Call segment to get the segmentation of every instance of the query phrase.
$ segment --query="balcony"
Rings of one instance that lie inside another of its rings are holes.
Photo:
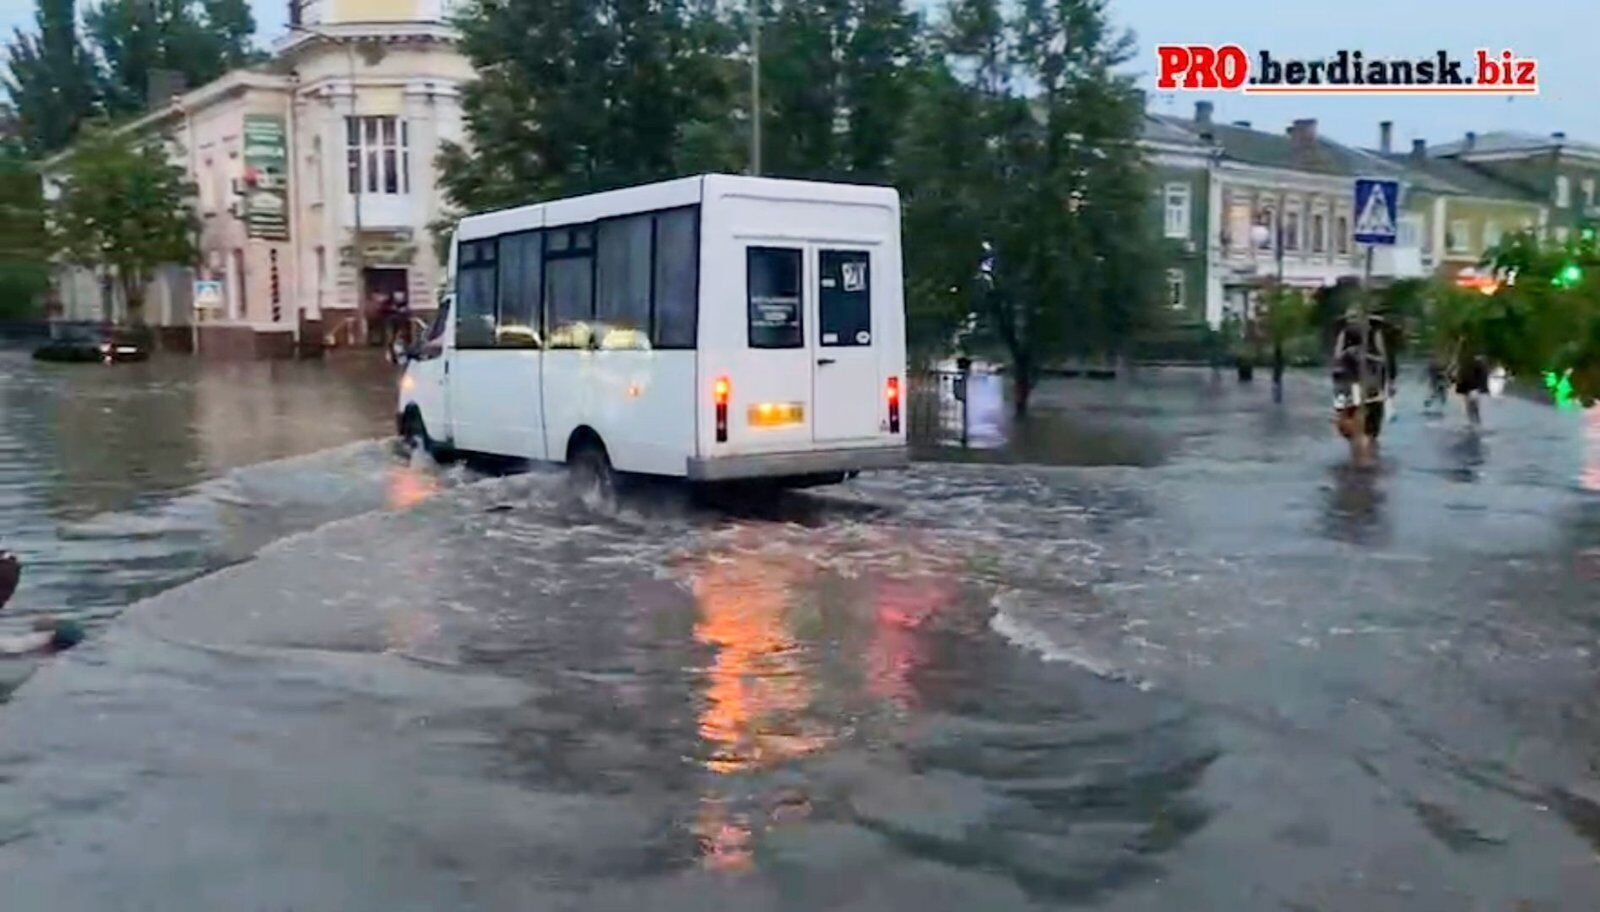
[[[363,229],[409,228],[418,226],[426,217],[421,199],[415,194],[368,194],[360,195],[360,224]],[[342,227],[353,229],[356,225],[356,197],[347,192],[342,195]]]

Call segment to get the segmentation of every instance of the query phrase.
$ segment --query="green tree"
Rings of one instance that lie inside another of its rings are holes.
[[[890,179],[894,153],[908,114],[920,59],[921,21],[904,7],[903,0],[781,0],[756,5],[763,13],[762,46],[763,172],[803,178],[883,182]]]
[[[459,17],[463,49],[480,75],[465,91],[463,106],[472,149],[447,144],[440,156],[441,178],[454,205],[467,209],[503,206],[729,167],[742,158],[731,95],[737,71],[734,34],[709,0],[476,0]]]
[[[1136,142],[1143,112],[1130,79],[1113,71],[1131,55],[1131,37],[1110,28],[1103,0],[1026,0],[1014,5],[994,0],[952,0],[939,46],[949,71],[960,77],[921,101],[910,130],[916,150],[906,153],[907,245],[947,249],[963,278],[954,286],[953,300],[965,297],[1007,353],[1013,379],[1015,412],[1025,415],[1036,380],[1050,361],[1068,354],[1114,354],[1151,319],[1156,301],[1154,252],[1159,250],[1147,212],[1147,177]],[[940,212],[942,225],[912,214],[923,206]],[[959,145],[960,158],[953,158],[939,144]],[[923,234],[944,230],[955,236],[943,240]],[[933,113],[942,110],[951,117],[940,126]]]
[[[16,29],[5,51],[9,70],[3,82],[15,120],[15,129],[27,153],[37,158],[64,148],[76,134],[82,122],[96,111],[95,72],[93,61],[78,37],[75,0],[40,0],[35,15],[37,32],[31,34]]]
[[[211,81],[229,70],[255,61],[260,57],[251,45],[255,24],[246,0],[105,0],[85,12],[85,26],[90,39],[103,64],[101,92],[108,110],[118,114],[136,114],[145,110],[153,75],[160,71],[175,72],[190,89]]]
[[[77,142],[58,179],[59,192],[50,209],[51,242],[66,262],[91,269],[119,284],[131,324],[142,325],[145,291],[155,269],[161,265],[191,263],[197,258],[194,239],[197,226],[190,206],[193,190],[181,168],[173,164],[165,142],[156,137],[132,137],[101,130],[88,132]]]
[[[44,226],[39,175],[26,160],[25,150],[15,137],[7,137],[0,145],[0,320],[30,319],[39,316],[41,297],[48,285],[47,245],[43,243]]]

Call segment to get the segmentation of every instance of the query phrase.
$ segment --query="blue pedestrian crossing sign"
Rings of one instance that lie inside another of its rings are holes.
[[[1395,245],[1397,234],[1397,206],[1399,191],[1398,180],[1359,178],[1355,182],[1354,211],[1356,215],[1353,232],[1355,241],[1362,244],[1383,245]]]

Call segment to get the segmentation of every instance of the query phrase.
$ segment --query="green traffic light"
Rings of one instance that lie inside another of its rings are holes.
[[[1568,263],[1559,270],[1552,281],[1554,285],[1564,288],[1569,288],[1579,283],[1582,279],[1583,273],[1581,267],[1574,263]]]

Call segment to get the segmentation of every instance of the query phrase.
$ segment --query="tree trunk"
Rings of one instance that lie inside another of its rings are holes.
[[[122,272],[122,284],[126,309],[127,323],[133,326],[144,326],[144,301],[146,289],[146,284],[138,273],[132,273]]]
[[[1029,402],[1035,386],[1035,380],[1029,367],[1019,363],[1015,365],[1013,415],[1019,419],[1026,417]]]

